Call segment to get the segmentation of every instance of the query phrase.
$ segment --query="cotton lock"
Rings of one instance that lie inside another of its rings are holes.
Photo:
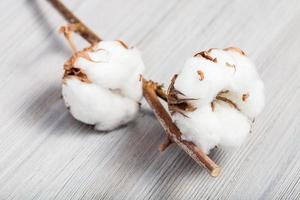
[[[64,64],[64,74],[62,88],[62,95],[66,105],[69,109],[71,114],[78,120],[87,124],[95,125],[95,129],[102,131],[109,131],[129,122],[135,118],[140,106],[139,102],[142,96],[142,86],[139,79],[144,69],[144,65],[139,51],[135,48],[128,48],[126,44],[121,41],[102,41],[97,44],[76,53]]]

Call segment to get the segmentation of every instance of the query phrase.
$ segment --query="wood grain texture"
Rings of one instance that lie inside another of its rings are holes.
[[[173,74],[179,71],[187,57],[201,50],[211,47],[225,47],[233,45],[244,49],[257,65],[266,87],[267,103],[263,113],[257,118],[253,133],[245,145],[234,153],[227,153],[220,150],[213,153],[212,157],[223,168],[220,177],[212,178],[181,150],[173,145],[161,154],[158,150],[158,146],[164,137],[163,129],[147,109],[147,104],[143,102],[145,108],[136,121],[121,129],[108,133],[95,132],[92,127],[79,123],[71,117],[60,98],[61,88],[62,65],[70,55],[70,51],[62,36],[57,31],[59,26],[66,23],[46,1],[30,0],[13,0],[0,2],[0,22],[2,26],[0,33],[0,71],[0,199],[248,199],[300,199],[300,108],[299,104],[300,74],[300,4],[298,0],[281,1],[277,0],[235,0],[213,1],[195,0],[146,0],[74,1],[68,0],[64,1],[82,20],[103,38],[110,39],[122,38],[130,44],[138,46],[142,50],[144,60],[147,66],[146,77],[168,83]],[[78,37],[77,42],[83,47],[87,44]]]

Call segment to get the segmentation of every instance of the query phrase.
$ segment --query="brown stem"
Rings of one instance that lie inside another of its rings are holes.
[[[199,164],[205,167],[210,173],[214,177],[218,176],[220,172],[219,166],[213,161],[198,147],[192,142],[186,141],[180,138],[182,134],[177,126],[173,123],[172,119],[168,113],[160,102],[156,93],[157,84],[152,81],[147,81],[143,79],[143,93],[145,98],[153,110],[157,118],[163,127],[166,132],[169,139],[174,142],[178,145],[189,155]]]
[[[73,32],[77,29],[75,28],[80,26],[80,24],[70,24],[66,26],[62,26],[59,30],[60,32],[64,34],[65,37],[71,48],[73,54],[74,54],[78,51],[77,50],[76,46],[73,40],[72,33]]]
[[[172,140],[171,140],[167,137],[164,143],[160,144],[159,149],[161,152],[162,152],[172,144]]]
[[[162,85],[157,84],[152,81],[145,81],[141,76],[143,85],[143,94],[145,98],[153,110],[157,118],[162,125],[168,137],[168,139],[177,144],[200,165],[204,166],[210,173],[214,177],[218,176],[220,172],[219,166],[213,161],[198,147],[194,143],[180,139],[182,134],[177,126],[173,123],[172,119],[159,100],[158,96],[167,102],[167,97],[165,93],[162,88]],[[77,23],[81,24],[83,28],[76,31],[89,42],[93,44],[102,40],[87,27],[75,16],[58,0],[48,0],[61,14],[65,19],[71,23]]]
[[[98,36],[90,29],[67,8],[60,0],[48,0],[52,5],[68,22],[72,24],[80,24],[80,28],[76,31],[78,33],[91,44],[95,44],[101,41],[101,38]]]

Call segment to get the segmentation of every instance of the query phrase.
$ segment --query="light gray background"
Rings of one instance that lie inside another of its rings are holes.
[[[79,0],[68,0],[64,1],[75,13],[103,38],[108,39],[122,38],[131,45],[136,45],[142,50],[145,63],[147,67],[145,76],[167,84],[172,75],[180,70],[186,58],[201,50],[213,47],[225,47],[233,45],[244,49],[256,64],[266,87],[267,103],[263,113],[258,117],[251,137],[243,147],[231,154],[218,150],[211,156],[223,168],[220,177],[212,178],[179,148],[175,144],[161,154],[158,150],[158,146],[164,137],[164,130],[153,116],[145,112],[141,113],[137,121],[119,130],[105,134],[94,131],[92,127],[77,122],[69,114],[60,97],[63,63],[70,55],[70,50],[62,36],[56,30],[66,23],[45,0],[1,0],[0,5],[0,60],[0,199],[175,199],[277,199],[281,197],[285,199],[300,199],[300,145],[299,124],[300,40],[300,0],[279,1],[275,0],[228,0],[222,1],[188,0],[111,0],[107,1]],[[77,36],[76,40],[82,47],[88,45]]]

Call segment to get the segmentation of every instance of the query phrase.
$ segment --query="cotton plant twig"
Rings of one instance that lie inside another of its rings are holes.
[[[211,176],[215,177],[219,175],[220,171],[220,167],[212,160],[198,147],[192,142],[184,140],[181,137],[182,134],[177,126],[173,123],[172,119],[161,103],[159,99],[160,98],[167,102],[168,102],[168,98],[161,85],[158,84],[150,80],[148,81],[141,77],[141,79],[143,86],[143,94],[145,98],[153,110],[157,118],[162,125],[167,135],[167,139],[166,142],[160,145],[160,150],[162,151],[166,149],[170,144],[175,143],[178,145],[190,156],[200,165],[206,168],[209,172]],[[81,21],[68,9],[58,0],[48,0],[53,6],[68,22],[72,24],[76,24],[76,29],[72,30],[79,34],[85,39],[92,45],[101,41],[101,38],[99,37]],[[75,50],[75,47],[72,43],[71,47]],[[71,40],[67,41],[71,44],[72,42]]]
[[[101,41],[102,39],[90,29],[78,18],[59,0],[48,0],[49,4],[50,2],[54,8],[71,24],[78,24],[79,26],[76,31],[79,34],[91,44],[95,44]]]
[[[143,78],[143,88],[144,96],[147,101],[153,110],[157,118],[162,125],[167,134],[168,140],[170,140],[178,145],[189,155],[199,164],[205,167],[213,177],[219,176],[220,171],[219,166],[213,161],[198,147],[192,142],[186,141],[180,138],[182,134],[177,126],[173,123],[172,119],[159,100],[156,92],[158,89],[159,85],[152,81],[147,81]],[[161,150],[164,150],[168,146],[170,141],[166,141],[168,142],[161,145]]]
[[[73,40],[72,33],[77,31],[80,27],[81,25],[77,23],[78,24],[69,24],[68,26],[64,26],[59,29],[60,32],[63,33],[69,44],[71,48],[73,54],[74,54],[78,51],[77,50],[76,46]]]

